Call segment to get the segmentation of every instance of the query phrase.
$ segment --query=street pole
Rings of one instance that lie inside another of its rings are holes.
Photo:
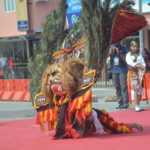
[[[143,52],[144,48],[144,41],[143,34],[144,36],[143,31],[143,30],[142,28],[139,32],[139,44],[140,48],[140,52],[143,56],[144,50]],[[139,0],[139,12],[142,13],[142,0]]]

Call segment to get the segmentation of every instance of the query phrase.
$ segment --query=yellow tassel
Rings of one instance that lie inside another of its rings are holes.
[[[80,108],[82,103],[83,103],[83,98],[81,97],[79,97],[78,102],[77,110],[78,109]]]
[[[117,128],[116,128],[118,132],[122,132],[121,131],[122,128],[119,124]]]
[[[43,121],[46,122],[47,118],[48,110],[45,110],[44,113]]]

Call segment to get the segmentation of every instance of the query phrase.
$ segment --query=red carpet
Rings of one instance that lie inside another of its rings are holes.
[[[134,133],[126,134],[104,135],[94,135],[80,139],[75,139],[55,140],[51,140],[50,137],[44,135],[40,131],[37,125],[35,125],[35,120],[33,119],[24,120],[10,121],[1,121],[0,124],[0,150],[62,150],[116,150],[150,150],[150,146],[149,142],[150,138],[150,121],[149,117],[150,113],[150,109],[148,109],[142,112],[134,112],[133,110],[116,112],[112,112],[110,113],[113,117],[116,120],[120,122],[126,122],[130,123],[135,122],[142,124],[144,128],[144,132],[140,132],[136,130],[135,131]]]

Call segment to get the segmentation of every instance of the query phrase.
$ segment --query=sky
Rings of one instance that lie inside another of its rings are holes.
[[[135,2],[135,6],[133,6],[134,9],[139,10],[139,1],[141,1],[142,5],[142,12],[144,13],[149,12],[150,14],[150,6],[147,4],[150,3],[150,0],[134,0]],[[115,1],[119,1],[119,0],[114,0]],[[121,3],[121,1],[122,1],[124,0],[120,0]],[[102,1],[103,1],[104,0],[102,0]]]
[[[150,6],[147,4],[150,3],[150,0],[141,0],[142,4],[142,12],[145,12],[143,13],[149,12],[150,14]],[[135,0],[135,4],[136,3],[134,7],[133,8],[137,10],[139,10],[139,0]]]

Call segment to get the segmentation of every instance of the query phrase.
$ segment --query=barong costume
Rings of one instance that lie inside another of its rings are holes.
[[[78,138],[86,136],[96,132],[100,134],[104,134],[109,133],[109,134],[116,133],[128,133],[133,132],[132,128],[128,127],[126,124],[117,122],[104,110],[92,109],[92,87],[94,83],[96,71],[92,70],[88,72],[84,74],[84,81],[82,87],[77,91],[75,93],[72,97],[68,97],[66,92],[65,94],[65,91],[61,96],[59,95],[54,94],[53,102],[55,103],[51,104],[50,104],[45,97],[44,93],[37,94],[35,97],[34,104],[35,109],[37,110],[37,114],[36,123],[40,125],[42,131],[45,132],[44,122],[48,124],[48,130],[55,130],[55,134],[53,136],[54,139],[69,138]],[[56,86],[54,90],[57,90]]]

